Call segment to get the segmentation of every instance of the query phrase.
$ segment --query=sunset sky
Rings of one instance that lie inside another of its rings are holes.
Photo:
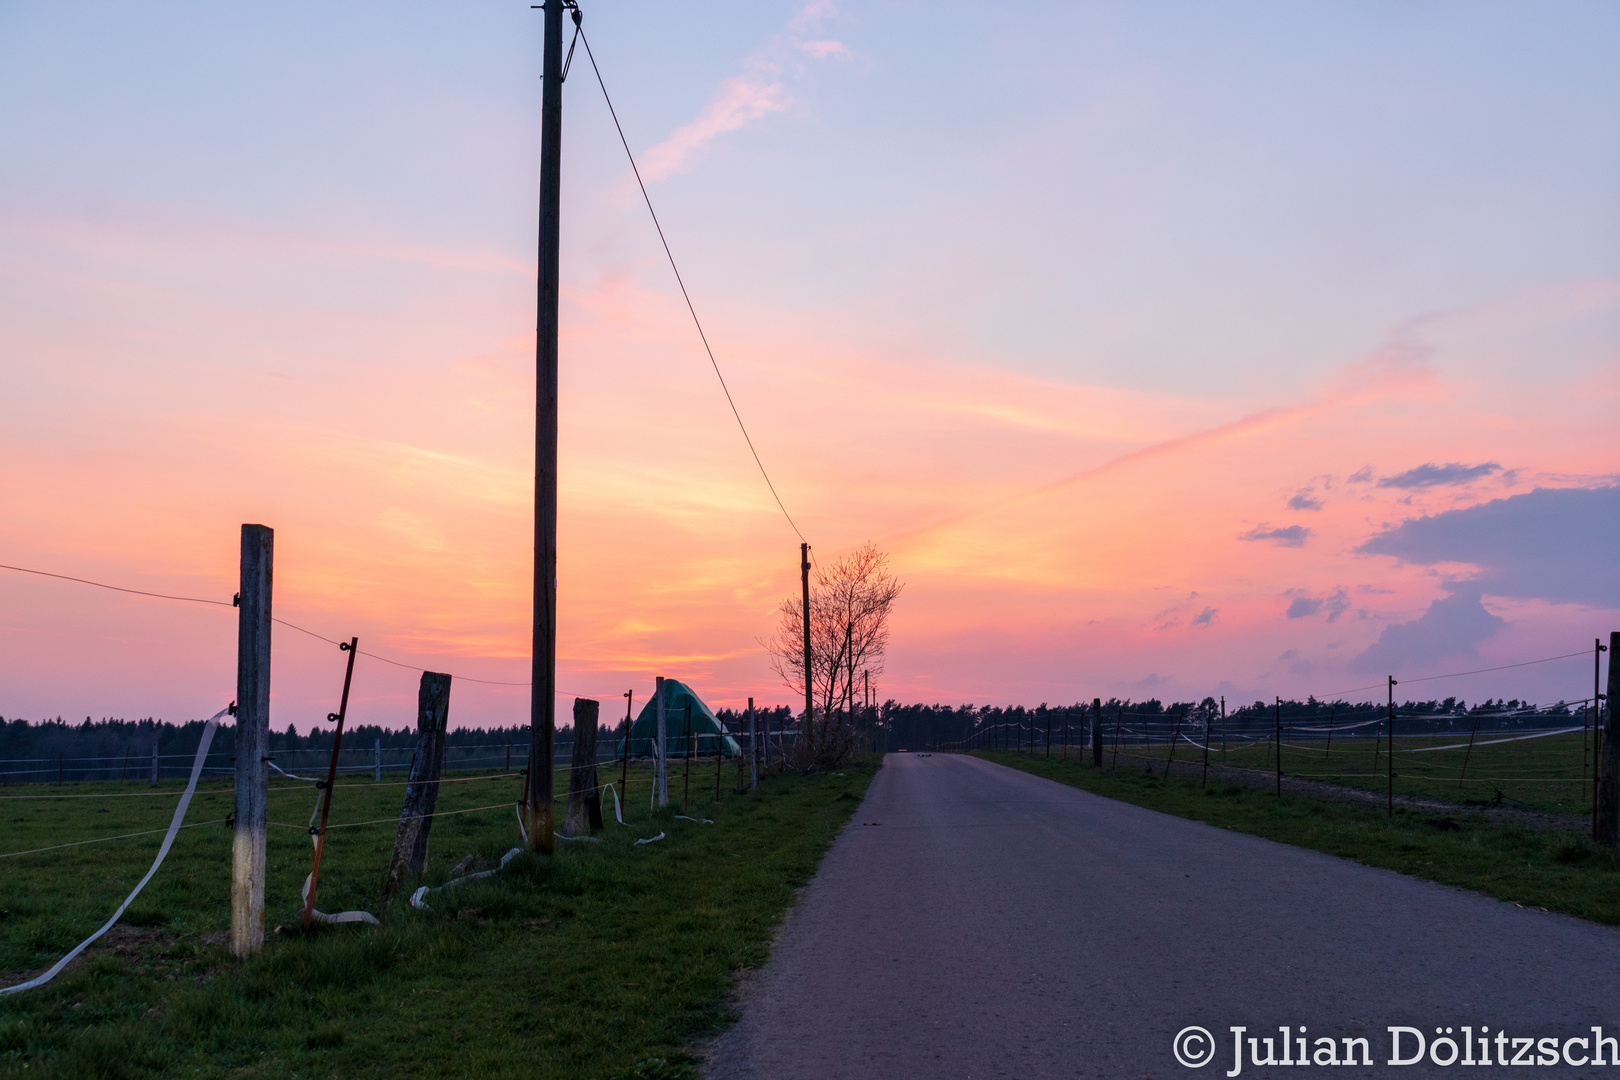
[[[582,0],[586,31],[722,370],[782,499],[823,563],[872,540],[905,582],[880,695],[906,701],[1028,705],[1105,697],[1303,697],[1586,650],[1620,624],[1620,7],[1603,3],[805,3]],[[230,601],[243,521],[276,529],[276,615],[405,664],[454,672],[453,724],[526,723],[528,675],[540,19],[525,3],[116,4],[5,0],[0,28],[0,562],[145,590]],[[760,648],[780,599],[797,591],[798,541],[761,479],[693,329],[581,48],[565,88],[559,686],[615,709],[661,674],[685,679],[715,705],[791,701]],[[235,617],[230,608],[147,599],[0,569],[0,716],[209,716],[234,695]],[[277,627],[272,724],[306,729],[336,706],[344,659],[332,645]],[[1592,689],[1590,657],[1401,687],[1408,697],[1584,698]],[[416,673],[361,658],[351,718],[398,728],[414,722]]]

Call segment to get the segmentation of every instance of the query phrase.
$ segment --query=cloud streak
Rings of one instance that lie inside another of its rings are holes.
[[[1379,488],[1420,489],[1438,486],[1452,486],[1463,485],[1500,471],[1502,467],[1493,462],[1470,466],[1455,462],[1444,465],[1436,465],[1430,462],[1393,476],[1382,478],[1376,483]]]

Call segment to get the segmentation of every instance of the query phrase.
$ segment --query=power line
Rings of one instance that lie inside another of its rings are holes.
[[[5,569],[79,583],[118,592],[149,597],[230,607],[235,606],[227,602],[209,599],[157,593],[121,587],[81,578],[4,564],[0,564],[0,569]]]
[[[127,588],[82,578],[0,563],[0,569],[4,569],[78,583],[134,595],[234,608],[232,603],[212,599],[151,592]],[[280,618],[272,618],[274,622],[332,645],[346,644]],[[422,667],[401,662],[361,649],[360,654],[390,665],[417,672],[429,670]],[[453,678],[461,681],[500,686],[531,686],[529,681],[518,682],[481,679],[452,674]],[[584,696],[611,697],[615,695],[580,695],[557,689],[556,694],[563,696]]]
[[[1510,669],[1588,655],[1590,651],[1582,651],[1545,658],[1459,672],[1395,680],[1398,685],[1437,680]],[[1345,695],[1366,690],[1384,688],[1387,684],[1382,683],[1333,692],[1318,699],[1325,701]]]
[[[580,24],[576,22],[578,36],[585,45],[589,59],[644,200],[685,302],[720,385],[759,470],[786,520],[802,541],[806,540],[786,509],[760,458],[724,379],[671,251],[619,121],[588,41]]]

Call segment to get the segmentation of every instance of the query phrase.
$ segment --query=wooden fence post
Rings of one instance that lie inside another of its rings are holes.
[[[374,782],[380,783],[382,766],[381,761],[381,743],[380,736],[374,737]]]
[[[151,771],[151,787],[158,787],[160,766],[159,761],[159,743],[155,740],[153,745]]]
[[[664,688],[666,680],[662,677],[656,677],[655,697],[656,703],[656,740],[654,748],[655,766],[655,792],[657,806],[668,806],[668,772],[667,768],[668,756],[666,695]]]
[[[452,679],[450,675],[423,671],[420,681],[417,726],[417,739],[384,891],[384,896],[392,896],[410,875],[425,871],[432,820],[443,764],[449,700]]]
[[[1103,717],[1100,698],[1094,698],[1093,706],[1091,739],[1092,757],[1094,767],[1101,767],[1103,755]]]
[[[1601,763],[1598,816],[1594,839],[1605,846],[1614,847],[1620,839],[1620,724],[1616,720],[1615,702],[1620,701],[1620,674],[1614,660],[1620,652],[1620,632],[1612,632],[1608,650],[1610,659],[1607,682],[1607,698],[1603,712],[1603,737],[1600,745]]]
[[[757,789],[758,785],[759,750],[759,723],[754,704],[754,700],[751,696],[748,700],[749,734],[750,771],[750,790]]]
[[[602,828],[600,792],[597,788],[596,747],[599,712],[599,701],[592,699],[576,698],[573,705],[574,737],[571,759],[569,796],[563,828],[564,836],[588,835],[591,831]]]
[[[235,717],[235,783],[233,816],[230,943],[232,955],[242,959],[259,953],[263,947],[266,856],[269,712],[271,662],[273,530],[263,525],[245,524],[241,526],[238,656],[237,691]]]

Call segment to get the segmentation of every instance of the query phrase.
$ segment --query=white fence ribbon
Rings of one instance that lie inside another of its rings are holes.
[[[437,887],[423,886],[414,891],[409,900],[411,906],[420,910],[432,910],[423,899],[428,893],[445,890],[469,881],[488,877],[497,873],[506,866],[508,862],[521,852],[523,848],[513,848],[502,857],[499,867],[454,879]]]
[[[656,842],[665,839],[666,834],[662,831],[654,837],[639,839],[634,842],[634,846]]]
[[[316,778],[306,777],[300,776],[287,772],[279,767],[273,760],[267,760],[266,763],[270,768],[288,778],[303,781],[317,783],[321,782]]]
[[[700,819],[681,814],[677,814],[673,816],[680,820],[685,820],[703,824],[714,824],[713,820],[705,819]]]
[[[187,812],[201,774],[208,751],[221,718],[229,712],[228,707],[208,719],[203,730],[187,786],[175,810],[171,823],[153,863],[147,872],[104,925],[76,947],[43,974],[29,981],[0,989],[0,995],[30,989],[47,983],[86,948],[112,928],[130,904],[155,874],[165,859]]]

